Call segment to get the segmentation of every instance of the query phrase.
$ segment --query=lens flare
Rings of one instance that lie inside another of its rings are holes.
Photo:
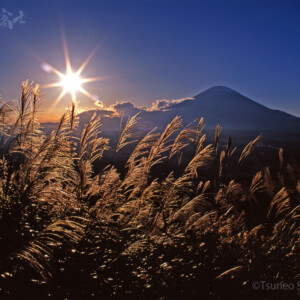
[[[52,110],[56,106],[61,99],[68,93],[71,95],[73,103],[76,103],[76,93],[79,92],[94,101],[94,96],[88,92],[84,87],[83,89],[83,84],[91,82],[100,81],[106,79],[106,77],[98,77],[84,78],[80,76],[86,67],[87,65],[94,55],[97,49],[97,47],[92,51],[90,55],[86,58],[82,64],[76,72],[72,71],[67,45],[65,39],[63,39],[63,50],[65,58],[66,68],[66,73],[64,74],[60,71],[46,62],[42,58],[37,57],[42,63],[43,69],[47,68],[46,69],[48,73],[53,72],[61,79],[57,82],[44,85],[41,86],[45,88],[50,88],[61,87],[62,91],[61,92],[54,102],[51,108]]]

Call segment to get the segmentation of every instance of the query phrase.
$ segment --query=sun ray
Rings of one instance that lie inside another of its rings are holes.
[[[67,43],[64,35],[62,32],[62,42],[64,55],[65,59],[66,69],[66,73],[64,74],[52,66],[36,55],[39,61],[40,61],[58,76],[61,79],[57,82],[42,85],[43,88],[50,88],[61,87],[63,88],[59,95],[54,102],[50,109],[52,110],[68,92],[71,96],[73,104],[77,102],[76,93],[79,92],[86,96],[94,101],[94,97],[85,89],[81,86],[86,83],[99,81],[109,78],[106,76],[100,76],[96,77],[84,78],[80,76],[84,70],[95,54],[98,48],[97,45],[94,49],[84,61],[81,65],[77,71],[73,71],[70,60]]]
[[[64,97],[67,92],[66,88],[65,90],[64,88],[56,99],[53,104],[50,108],[50,111],[53,110],[60,100]]]
[[[94,97],[87,91],[83,88],[81,87],[80,86],[79,90],[81,93],[88,97],[92,100],[95,101]]]
[[[67,43],[64,33],[62,31],[62,37],[63,51],[65,59],[66,67],[66,73],[68,73],[71,69],[71,67],[69,55]]]
[[[52,71],[61,78],[62,78],[63,74],[64,73],[62,73],[58,70],[49,64],[45,62],[45,63],[51,70]]]
[[[46,88],[57,87],[61,87],[62,86],[62,82],[56,82],[54,83],[53,83],[41,85],[42,88]]]
[[[82,83],[87,83],[91,82],[100,81],[104,80],[108,78],[108,76],[102,76],[100,77],[101,76],[97,77],[85,78],[82,79]]]
[[[77,100],[76,102],[76,94],[74,90],[71,92],[72,102],[76,104]]]
[[[98,49],[98,47],[97,45],[94,49],[89,55],[79,68],[76,72],[77,75],[79,76],[85,68],[95,54]]]
[[[43,64],[50,68],[51,71],[55,73],[55,74],[61,78],[62,78],[63,74],[63,73],[58,70],[54,67],[48,63],[40,57],[37,54],[33,53],[34,57]]]

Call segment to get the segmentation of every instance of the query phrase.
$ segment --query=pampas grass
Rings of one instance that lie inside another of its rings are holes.
[[[47,135],[42,133],[37,117],[40,100],[39,87],[27,81],[22,84],[22,91],[18,108],[2,101],[0,109],[1,147],[0,168],[0,261],[1,298],[30,296],[41,299],[47,296],[57,298],[91,298],[112,299],[138,298],[163,299],[213,297],[232,297],[237,294],[242,297],[257,297],[259,292],[252,289],[252,281],[281,282],[291,282],[299,277],[299,217],[300,179],[299,168],[283,159],[283,150],[279,149],[279,169],[272,166],[266,166],[243,179],[239,177],[241,166],[261,141],[262,136],[257,137],[243,149],[240,156],[236,157],[230,136],[223,150],[220,142],[221,126],[216,126],[214,144],[208,144],[203,133],[204,121],[202,117],[195,128],[191,124],[183,129],[181,117],[175,117],[163,132],[150,131],[140,138],[136,134],[141,122],[139,114],[128,119],[114,150],[115,154],[130,144],[136,144],[125,165],[127,172],[121,173],[112,161],[100,170],[95,170],[95,162],[102,159],[104,152],[110,149],[110,140],[101,137],[101,120],[94,115],[86,125],[79,139],[75,135],[78,120],[74,103],[61,118],[56,130]],[[180,163],[180,169],[174,159],[176,155]]]

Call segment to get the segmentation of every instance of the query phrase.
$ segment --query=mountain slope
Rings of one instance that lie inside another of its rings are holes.
[[[300,130],[300,118],[293,116],[281,111],[273,110],[254,101],[229,88],[220,86],[215,86],[195,96],[193,100],[186,100],[180,103],[172,104],[169,111],[165,112],[165,115],[181,115],[187,123],[198,117],[203,116],[208,127],[215,127],[217,123],[229,130],[251,130],[266,131],[295,132]]]

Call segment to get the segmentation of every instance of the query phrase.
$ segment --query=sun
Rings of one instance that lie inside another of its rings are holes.
[[[66,69],[65,74],[60,71],[43,60],[41,58],[37,57],[42,63],[42,68],[47,72],[53,72],[59,77],[59,81],[50,84],[42,85],[42,87],[47,88],[51,88],[60,87],[62,88],[61,92],[56,99],[53,104],[51,108],[52,110],[56,106],[61,99],[68,93],[71,95],[73,104],[77,102],[76,97],[78,91],[89,98],[93,101],[95,101],[94,96],[89,93],[83,86],[86,83],[97,81],[101,81],[107,77],[97,77],[85,78],[81,76],[83,71],[89,62],[96,52],[97,48],[94,49],[91,53],[84,61],[77,71],[74,72],[70,62],[69,55],[66,42],[63,39],[63,48],[65,57]]]
[[[82,80],[78,74],[74,73],[70,70],[67,74],[63,76],[61,81],[62,87],[66,90],[71,93],[75,93],[77,91],[81,89]]]

